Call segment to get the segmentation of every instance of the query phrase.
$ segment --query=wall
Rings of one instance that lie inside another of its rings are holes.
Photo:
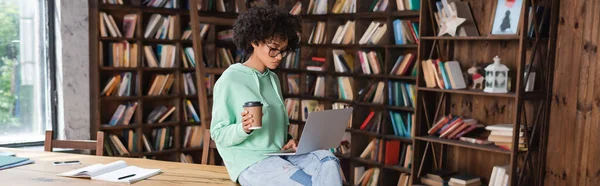
[[[549,186],[560,185],[566,185],[591,186],[600,184],[600,142],[600,69],[597,46],[600,40],[600,0],[562,0],[560,4],[559,25],[558,31],[555,72],[547,154],[545,185]]]
[[[56,30],[57,54],[57,88],[59,100],[58,116],[59,124],[58,132],[60,138],[73,139],[89,139],[89,132],[90,120],[89,105],[90,101],[89,96],[89,51],[88,0],[56,0],[56,7],[55,18],[57,22]]]

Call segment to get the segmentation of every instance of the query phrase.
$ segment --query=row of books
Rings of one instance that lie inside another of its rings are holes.
[[[194,73],[183,73],[183,78],[184,94],[187,95],[196,95],[196,86],[194,80],[193,81],[194,77],[192,76],[195,76]]]
[[[463,136],[464,136],[470,132],[483,127],[483,124],[478,124],[477,120],[470,118],[463,118],[458,116],[448,115],[449,116],[444,116],[437,121],[428,131],[428,135],[435,135],[441,138],[452,139],[458,139]]]
[[[354,94],[352,86],[353,84],[353,78],[351,77],[343,76],[339,76],[341,77],[337,77],[338,89],[338,98],[344,100],[354,100]]]
[[[380,163],[387,165],[398,166],[410,169],[412,162],[412,145],[408,144],[404,144],[397,140],[372,139],[361,154],[359,158],[368,159]]]
[[[414,120],[415,122],[414,114],[410,113],[403,113],[391,111],[389,113],[389,120],[393,130],[394,135],[409,138],[412,136],[412,127]],[[383,112],[379,111],[371,111],[366,117],[358,129],[379,134],[381,134],[383,129],[384,119]]]
[[[171,8],[179,8],[179,3],[177,3],[181,0],[145,0],[142,4],[149,7],[154,7]],[[122,0],[118,0],[120,1]]]
[[[222,30],[217,33],[217,39],[221,41],[232,41],[233,39],[233,29],[225,29],[227,30]]]
[[[409,107],[413,107],[413,109],[416,105],[416,87],[414,84],[406,83],[398,81],[389,81],[388,84],[388,104],[392,106]]]
[[[289,13],[292,15],[300,15],[302,8],[302,3],[303,2],[300,1],[296,2],[296,4],[294,4],[294,6],[290,9]]]
[[[354,168],[354,181],[355,185],[374,186],[378,185],[380,172],[381,172],[379,168],[370,168],[366,170],[364,166],[358,166]]]
[[[147,93],[147,95],[151,96],[155,96],[168,95],[174,83],[175,78],[175,74],[153,74],[151,82],[152,82],[150,87]]]
[[[421,1],[419,0],[396,0],[397,9],[398,11],[411,10],[420,10],[420,5]]]
[[[120,4],[120,5],[124,4],[123,0],[102,0],[102,3],[107,4]]]
[[[423,60],[421,65],[423,72],[425,81],[427,87],[432,88],[438,87],[442,89],[462,89],[466,88],[466,82],[461,69],[460,65],[458,61],[451,61],[443,62],[438,59],[430,59],[426,60]]]
[[[119,136],[112,134],[108,134],[106,139],[105,137],[104,142],[104,147],[103,147],[106,154],[110,156],[117,155],[129,155],[131,151],[132,152],[137,152],[137,148],[136,144],[137,136],[133,130],[128,130],[123,132],[125,134],[120,137],[119,139]],[[123,144],[122,140],[127,142],[127,147]]]
[[[229,66],[236,62],[236,58],[235,60],[230,49],[228,48],[217,48],[216,65],[217,68],[224,68]]]
[[[210,28],[210,24],[206,24],[200,23],[200,37],[203,41]],[[182,35],[182,40],[190,40],[192,39],[191,35],[192,36],[191,24],[188,24],[188,25],[184,31]]]
[[[119,42],[109,42],[106,48],[103,47],[103,42],[99,42],[100,47],[99,48],[100,60],[104,61],[105,66],[114,67],[132,68],[136,68],[138,64],[138,45],[134,43],[130,43],[126,41]],[[104,53],[107,53],[107,56],[104,56]],[[106,60],[102,59],[106,57]]]
[[[387,30],[387,24],[384,22],[376,21],[372,21],[369,25],[369,26],[362,36],[358,43],[362,45],[369,44],[377,45],[379,42],[383,37]]]
[[[336,1],[331,11],[331,13],[335,14],[352,13],[356,13],[356,0],[336,0]]]
[[[354,44],[355,36],[354,38],[355,30],[355,21],[348,21],[344,24],[338,26],[333,38],[332,39],[331,43],[334,44]]]
[[[314,25],[312,29],[307,43],[310,44],[325,44],[327,36],[325,30],[326,26],[326,22],[322,21],[318,21],[316,25]]]
[[[135,113],[138,103],[136,102],[127,102],[129,103],[121,104],[119,105],[107,125],[114,126],[118,124],[128,125],[133,117]]]
[[[168,119],[174,112],[176,109],[176,107],[174,106],[166,106],[162,105],[162,106],[155,107],[148,115],[146,119],[147,123],[152,124],[158,123],[162,123]]]
[[[307,14],[322,15],[327,14],[328,10],[328,0],[309,0],[309,4],[307,10]]]
[[[299,61],[300,56],[299,49],[296,50],[284,58],[280,64],[281,69],[282,68],[289,69],[296,69],[300,68],[300,59]]]
[[[190,154],[180,153],[180,162],[183,163],[195,163],[191,155]]]
[[[151,16],[147,26],[146,27],[144,34],[144,38],[165,39],[170,39],[170,40],[174,39],[175,20],[175,16],[173,15],[169,15],[153,14]]]
[[[359,101],[366,102],[370,102],[379,104],[383,104],[384,98],[384,94],[383,90],[385,86],[385,82],[378,82],[376,83],[367,83],[371,85],[365,87],[358,92],[358,96],[356,100]]]
[[[138,103],[136,102],[127,102],[129,103],[120,104],[116,109],[107,125],[113,126],[118,125],[129,125],[135,113]],[[163,106],[165,105],[156,107],[147,115],[146,120],[147,124],[162,123],[168,120],[173,114],[176,110],[176,106]],[[184,121],[197,122],[201,122],[194,106],[188,99],[183,101],[184,117]]]
[[[131,96],[137,94],[137,90],[135,87],[135,74],[131,72],[125,72],[120,74],[116,74],[110,78],[106,86],[105,86],[100,94],[102,96]]]
[[[157,67],[164,68],[171,68],[175,67],[175,58],[177,54],[177,48],[175,45],[167,44],[157,44],[156,47],[156,54],[158,54],[158,58],[157,59],[157,56],[150,45],[144,46],[144,52],[146,60],[148,67],[157,68]],[[160,58],[160,62],[158,59],[159,58]],[[187,49],[186,47],[186,51],[187,53]],[[193,54],[193,49],[192,52]]]
[[[203,11],[211,11],[215,10],[218,12],[234,12],[238,13],[239,11],[239,6],[235,0],[198,0],[198,2],[197,9]]]
[[[137,20],[137,14],[128,14],[124,15],[123,26],[123,30],[125,34],[123,37],[123,35],[119,29],[112,15],[108,14],[104,12],[100,12],[99,19],[100,35],[103,37],[108,37],[108,33],[109,34],[113,37],[120,37],[133,38]]]
[[[196,67],[195,55],[193,47],[185,47],[183,51],[182,52],[182,59],[183,67],[185,68]]]
[[[394,38],[395,44],[399,45],[406,44],[418,44],[419,42],[419,23],[414,21],[408,20],[403,20],[397,19],[393,21],[394,34]]]

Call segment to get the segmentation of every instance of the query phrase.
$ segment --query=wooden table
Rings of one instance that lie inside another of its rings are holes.
[[[26,165],[3,170],[0,170],[0,185],[5,186],[23,186],[36,185],[69,186],[124,185],[129,185],[126,183],[117,183],[78,178],[60,177],[56,174],[99,163],[105,164],[120,160],[126,161],[128,165],[132,165],[144,168],[157,168],[163,171],[159,174],[145,180],[137,182],[131,185],[145,186],[150,185],[172,186],[187,185],[237,185],[231,181],[225,167],[221,166],[215,166],[162,161],[137,158],[112,157],[85,155],[50,152],[31,151],[18,149],[6,148],[0,148],[0,151],[15,152],[17,157],[28,157],[36,162],[32,164]],[[53,166],[51,162],[58,161],[65,161],[67,160],[79,160],[83,164],[79,165]]]

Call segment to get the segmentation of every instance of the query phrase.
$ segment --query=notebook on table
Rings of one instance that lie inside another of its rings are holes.
[[[162,171],[159,169],[147,169],[141,168],[134,166],[128,166],[126,162],[121,160],[106,165],[100,164],[96,164],[82,168],[58,174],[58,176],[70,177],[89,178],[93,180],[97,180],[113,182],[124,182],[130,184],[150,177],[160,173]]]
[[[33,160],[32,160],[28,158],[19,157],[9,156],[0,156],[0,170],[6,169],[19,166],[28,164],[33,163]]]

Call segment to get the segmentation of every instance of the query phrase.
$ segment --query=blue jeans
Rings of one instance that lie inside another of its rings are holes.
[[[313,185],[318,186],[341,186],[342,184],[339,161],[329,150],[318,150],[306,154],[291,156],[272,156],[256,163],[252,165],[242,172],[238,179],[239,183],[244,186],[281,186],[279,185],[293,186],[300,185],[309,186]]]

